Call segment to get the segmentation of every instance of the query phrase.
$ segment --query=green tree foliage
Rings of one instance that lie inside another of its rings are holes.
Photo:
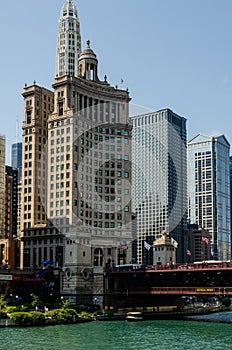
[[[2,294],[0,296],[0,306],[1,308],[6,306],[7,305],[7,301],[5,300],[5,296],[6,295]]]
[[[43,307],[43,303],[42,302],[37,295],[33,295],[32,298],[31,306],[34,308],[39,307],[37,308],[41,308]]]
[[[71,303],[70,304],[69,300],[66,300],[63,305],[62,308],[65,309],[70,309]]]

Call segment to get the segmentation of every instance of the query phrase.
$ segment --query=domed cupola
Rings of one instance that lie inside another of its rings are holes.
[[[79,72],[78,76],[84,79],[89,80],[95,81],[99,81],[97,71],[98,66],[98,62],[97,57],[93,50],[90,47],[90,42],[88,39],[86,49],[80,53],[78,61],[79,71]]]
[[[67,0],[63,7],[61,11],[61,17],[71,17],[78,18],[78,15],[76,7],[72,1],[73,0]]]

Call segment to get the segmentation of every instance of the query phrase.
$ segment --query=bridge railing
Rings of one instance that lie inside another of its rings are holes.
[[[177,264],[169,264],[163,265],[159,264],[155,265],[139,265],[135,264],[117,265],[117,266],[113,268],[108,270],[108,272],[112,273],[113,272],[119,272],[140,271],[146,271],[167,270],[165,271],[174,270],[185,270],[194,269],[198,270],[205,269],[224,269],[231,268],[232,270],[232,261],[204,261],[200,262],[193,263]]]
[[[207,295],[228,296],[232,296],[232,287],[153,287],[145,289],[141,288],[135,290],[131,290],[127,289],[123,291],[122,290],[114,292],[113,291],[113,295],[115,292],[116,294],[121,293],[126,293],[127,295],[132,294],[156,294],[163,295],[168,294],[173,295],[171,294],[180,295]]]

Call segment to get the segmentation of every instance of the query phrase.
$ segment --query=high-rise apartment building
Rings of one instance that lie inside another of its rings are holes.
[[[36,237],[41,235],[40,230],[45,229],[47,225],[46,203],[43,198],[46,198],[47,184],[47,158],[44,149],[47,143],[47,124],[48,116],[53,110],[54,103],[53,98],[53,92],[39,86],[35,83],[31,86],[25,85],[23,94],[24,100],[24,112],[22,142],[22,174],[20,194],[21,198],[20,214],[21,218],[20,230],[21,240],[21,252],[25,251],[21,256],[21,266],[41,266],[43,258],[43,254],[48,255],[44,251],[44,245],[41,240]]]
[[[18,207],[17,203],[18,197],[18,169],[6,165],[5,170],[5,183],[6,187],[5,194],[5,235],[6,237],[11,239],[16,238],[17,234],[17,211]]]
[[[150,254],[143,247],[144,241],[152,245],[155,240],[161,237],[163,231],[167,232],[178,242],[177,257],[177,262],[182,262],[186,260],[187,235],[187,222],[186,218],[187,202],[187,174],[186,151],[186,119],[174,113],[169,109],[164,109],[159,111],[132,117],[133,128],[132,133],[132,196],[133,210],[136,214],[137,240],[137,259],[139,263],[152,263],[152,248]]]
[[[109,85],[106,75],[102,81],[98,77],[98,60],[88,41],[86,49],[79,54],[81,41],[76,7],[71,0],[67,0],[61,12],[57,46],[57,72],[52,92],[35,84],[24,88],[23,155],[21,225],[23,235],[22,240],[24,247],[24,266],[40,266],[42,261],[49,259],[63,268],[62,292],[68,295],[76,297],[78,290],[96,293],[103,289],[103,267],[131,261],[132,251],[131,206],[131,126],[129,118],[129,94],[127,90],[122,90]]]
[[[19,182],[21,178],[22,168],[22,142],[17,142],[13,144],[12,143],[11,154],[11,166],[18,169],[18,180]]]
[[[231,237],[232,235],[232,156],[230,156],[230,208],[231,216],[230,214],[231,220]],[[231,253],[232,251],[232,236],[231,238]]]
[[[13,268],[17,265],[16,261],[16,257],[18,258],[19,254],[17,242],[16,238],[17,236],[17,226],[18,196],[18,169],[10,166],[6,166],[5,169],[5,221],[4,238],[5,239],[1,240],[2,250],[0,251],[4,254],[0,257],[3,265]]]
[[[46,226],[47,222],[46,209],[46,204],[40,198],[46,198],[47,178],[47,160],[44,152],[44,148],[47,142],[47,124],[48,116],[53,110],[54,101],[52,92],[44,88],[40,87],[34,83],[32,86],[25,86],[23,94],[24,100],[23,136],[23,149],[22,156],[23,160],[22,169],[22,195],[24,204],[21,209],[21,230],[42,225]]]
[[[5,229],[4,231],[5,225],[5,169],[6,149],[6,145],[5,136],[1,136],[0,134],[0,238],[2,238],[4,237]]]
[[[224,135],[216,136],[211,136],[198,134],[188,142],[189,197],[189,220],[190,224],[197,224],[208,231],[210,235],[211,253],[214,260],[226,260],[231,259],[231,222],[230,199],[230,185],[229,154],[230,146]]]

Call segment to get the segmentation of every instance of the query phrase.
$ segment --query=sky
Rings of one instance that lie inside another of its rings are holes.
[[[187,119],[188,140],[198,133],[213,135],[224,134],[232,145],[231,107],[232,95],[232,0],[73,0],[77,7],[81,26],[82,46],[84,50],[86,40],[91,40],[91,47],[97,55],[99,63],[99,78],[103,80],[105,73],[111,86],[119,85],[122,78],[124,82],[122,88],[128,88],[132,99],[131,103],[153,111],[168,108]],[[1,40],[0,61],[1,92],[0,97],[0,134],[6,135],[7,147],[7,165],[11,162],[10,151],[11,144],[16,141],[16,122],[18,119],[20,142],[23,113],[23,101],[22,94],[25,83],[29,85],[35,80],[38,85],[51,89],[55,78],[56,46],[60,11],[66,0],[17,0],[5,1],[1,0],[0,23]]]

